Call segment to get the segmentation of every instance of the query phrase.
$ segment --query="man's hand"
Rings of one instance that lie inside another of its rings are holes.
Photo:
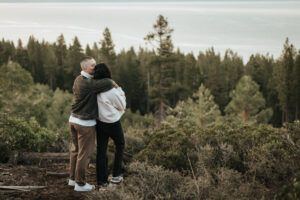
[[[114,87],[117,88],[119,87],[118,84],[115,83],[115,81],[113,81]]]

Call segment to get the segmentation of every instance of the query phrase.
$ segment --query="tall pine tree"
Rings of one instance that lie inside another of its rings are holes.
[[[69,77],[66,81],[65,79],[65,88],[70,90],[71,91],[74,79],[75,79],[75,77],[79,75],[81,70],[80,63],[80,61],[84,54],[83,55],[83,50],[81,45],[77,37],[75,37],[73,41],[73,44],[70,46],[68,51],[67,52],[67,56],[66,61],[67,61],[66,65],[67,67],[67,71],[69,75]]]
[[[56,61],[57,69],[57,80],[56,82],[58,87],[62,89],[66,89],[65,86],[65,80],[68,79],[68,74],[66,68],[66,64],[67,48],[65,40],[63,34],[61,34],[57,39],[57,40],[54,46],[55,50]]]
[[[294,83],[295,99],[294,98],[295,106],[295,120],[299,120],[300,118],[300,50],[296,58],[294,70],[293,75],[295,76],[293,77]]]
[[[167,19],[161,15],[159,15],[156,22],[157,23],[153,25],[154,31],[150,33],[144,38],[155,46],[155,51],[156,55],[154,59],[153,65],[156,69],[153,74],[154,78],[153,79],[153,83],[151,86],[151,90],[152,101],[157,105],[158,123],[159,125],[166,116],[165,113],[168,104],[166,96],[169,89],[172,81],[170,75],[170,61],[172,58],[171,56],[173,52],[173,44],[171,38],[171,33],[174,31],[169,26]]]
[[[103,33],[103,35],[104,39],[100,41],[100,45],[101,45],[99,52],[100,50],[100,62],[104,62],[105,63],[111,68],[113,74],[114,72],[114,67],[116,59],[116,54],[114,48],[115,46],[112,39],[111,35],[110,30],[106,27]]]
[[[289,44],[289,40],[287,38],[284,47],[283,52],[279,60],[278,60],[276,68],[274,70],[274,77],[276,85],[276,89],[278,93],[278,97],[280,102],[280,104],[282,111],[282,122],[290,122],[294,120],[295,104],[295,96],[296,94],[294,90],[294,74],[293,76],[294,71],[296,52],[296,50],[292,44]]]

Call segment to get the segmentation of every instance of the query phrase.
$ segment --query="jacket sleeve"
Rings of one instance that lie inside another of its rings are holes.
[[[115,94],[114,92],[115,97],[113,101],[113,105],[116,109],[120,111],[124,111],[126,108],[126,98],[125,94],[121,88],[119,88],[121,87],[117,88]]]
[[[105,92],[113,88],[114,86],[113,81],[110,79],[108,78],[104,78],[106,79],[99,79],[101,80],[95,79],[89,79],[90,85],[91,85],[91,89],[93,93],[98,93]]]

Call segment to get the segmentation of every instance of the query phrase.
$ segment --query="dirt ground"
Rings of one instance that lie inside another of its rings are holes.
[[[4,164],[0,164],[0,186],[46,186],[46,188],[28,191],[6,190],[0,189],[0,200],[7,200],[11,199],[18,200],[24,199],[37,200],[48,200],[52,199],[59,200],[78,200],[85,199],[86,192],[75,192],[73,187],[68,186],[67,183],[68,177],[61,178],[47,175],[47,172],[68,173],[68,169],[69,167],[68,163],[51,163],[44,167],[40,167],[36,165],[20,165]],[[94,164],[90,164],[90,166],[87,172],[87,182],[92,184],[96,184],[96,173]]]

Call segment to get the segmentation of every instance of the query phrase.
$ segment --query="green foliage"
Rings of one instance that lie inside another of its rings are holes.
[[[46,112],[47,121],[46,126],[49,129],[57,132],[60,136],[61,137],[65,139],[69,139],[69,132],[68,119],[70,115],[72,99],[72,95],[68,92],[60,90],[61,89],[56,89],[54,93],[52,98],[50,98],[52,102]]]
[[[154,117],[151,113],[147,115],[142,116],[139,112],[134,113],[129,109],[127,109],[121,119],[122,125],[123,128],[136,127],[140,129],[149,128],[153,127],[155,125],[155,121]]]
[[[80,60],[81,60],[84,54],[83,55],[83,50],[79,40],[77,37],[75,37],[72,45],[70,45],[69,49],[67,52],[65,65],[66,67],[65,73],[67,73],[67,78],[64,83],[64,88],[69,89],[67,90],[71,91],[75,77],[79,75],[81,70],[80,64]]]
[[[270,119],[272,115],[272,109],[265,109],[265,100],[262,95],[259,91],[259,86],[251,78],[251,77],[246,75],[241,78],[237,85],[235,90],[232,91],[230,95],[232,99],[225,109],[226,113],[235,117],[239,120],[248,121],[253,121],[257,123],[267,123]]]
[[[59,88],[54,92],[46,85],[34,84],[31,75],[19,65],[15,63],[10,63],[12,64],[5,65],[0,68],[0,81],[3,86],[0,90],[0,101],[1,103],[0,112],[5,114],[10,117],[20,117],[28,119],[33,119],[37,121],[39,125],[55,132],[60,139],[68,139],[69,133],[67,120],[69,116],[72,96],[70,93],[61,91]],[[66,150],[67,144],[64,144],[60,147]]]
[[[116,54],[114,49],[114,45],[112,39],[111,34],[108,28],[106,27],[103,33],[103,35],[104,39],[100,41],[101,46],[100,50],[101,62],[104,62],[108,64],[108,66],[110,66],[112,70],[112,73],[114,73],[114,66],[116,59]]]
[[[220,55],[220,54],[215,52],[214,48],[210,48],[204,53],[200,52],[198,56],[197,65],[200,71],[200,77],[201,83],[203,83],[205,87],[209,89],[214,97],[215,97],[215,101],[219,106],[223,113],[225,107],[230,101],[229,95],[230,91],[235,88],[236,84],[243,74],[243,62],[241,57],[234,53],[230,50],[226,50],[223,61]]]
[[[202,84],[197,92],[193,94],[192,99],[190,97],[188,100],[184,102],[180,102],[174,109],[170,109],[169,111],[169,115],[167,121],[172,122],[176,122],[177,120],[173,118],[176,118],[183,119],[190,122],[191,123],[204,128],[207,127],[211,126],[216,123],[218,123],[221,119],[221,113],[218,107],[214,102],[214,99],[209,90],[205,88],[203,84]]]
[[[164,122],[160,129],[154,130],[152,134],[147,135],[145,141],[147,145],[146,148],[136,155],[136,158],[143,161],[148,161],[155,165],[161,165],[169,169],[185,170],[189,168],[188,158],[192,159],[193,162],[195,158],[193,152],[194,147],[190,137],[195,128],[189,128],[189,126],[182,123],[175,127],[173,127],[170,123]]]
[[[3,37],[1,42],[0,40],[0,66],[6,63],[14,57],[15,53],[15,47],[13,42],[11,41],[5,41]]]
[[[53,133],[45,128],[41,127],[37,121],[33,118],[30,118],[28,121],[23,118],[12,117],[8,117],[3,114],[0,118],[0,123],[1,127],[0,132],[1,143],[0,141],[1,162],[7,161],[9,155],[11,151],[27,151],[25,152],[32,151],[36,151],[41,152],[48,151],[53,149],[53,143],[56,139]]]
[[[283,187],[282,191],[277,195],[275,196],[274,200],[285,200],[300,199],[300,182],[295,180],[293,182]]]
[[[137,110],[145,112],[145,106],[144,104],[146,100],[146,92],[145,75],[142,70],[137,55],[132,47],[128,52],[123,51],[118,55],[116,63],[114,67],[114,72],[111,77],[118,83],[118,85],[122,87],[126,95],[126,99],[127,107],[131,108],[132,112],[136,112]]]
[[[156,108],[158,119],[158,124],[160,124],[165,117],[165,111],[168,104],[167,99],[168,92],[167,92],[171,85],[173,81],[172,73],[172,61],[174,61],[173,52],[173,44],[171,38],[171,34],[174,30],[169,27],[167,19],[161,15],[159,15],[156,22],[153,26],[154,32],[149,33],[145,38],[145,40],[151,43],[155,46],[155,52],[156,54],[152,62],[153,67],[152,71],[156,74],[153,78],[153,82],[150,87],[148,83],[148,89],[153,102]]]
[[[300,118],[300,52],[299,50],[295,61],[295,66],[293,72],[293,90],[295,91],[295,95],[293,101],[294,99],[295,105],[295,120],[299,120]]]
[[[162,123],[162,127],[145,136],[145,149],[135,156],[138,160],[151,162],[156,165],[161,165],[169,169],[175,169],[185,173],[192,170],[192,174],[198,181],[198,191],[201,198],[222,199],[244,199],[258,198],[263,196],[270,197],[277,193],[280,188],[294,178],[300,175],[300,170],[299,131],[299,122],[289,124],[285,124],[285,128],[277,129],[267,125],[255,125],[235,123],[216,125],[210,128],[203,129],[184,120],[180,120],[174,125],[171,121]]]
[[[287,37],[282,54],[275,69],[274,70],[274,75],[273,73],[274,78],[275,88],[278,93],[278,97],[283,114],[283,117],[282,122],[291,122],[296,118],[295,116],[296,104],[295,100],[296,100],[295,96],[297,95],[295,88],[295,84],[297,79],[298,74],[296,76],[293,74],[296,67],[295,68],[296,51],[295,47],[291,44],[289,44],[289,41]]]
[[[35,85],[31,87],[29,92],[25,94],[22,100],[22,101],[16,103],[16,112],[19,112],[19,114],[24,116],[25,117],[34,117],[38,121],[41,126],[46,127],[46,126],[48,119],[47,115],[50,110],[49,111],[50,106],[52,103],[53,92],[47,85],[35,84]]]
[[[1,84],[0,93],[0,108],[2,112],[11,113],[15,111],[14,108],[14,104],[22,99],[24,94],[28,91],[33,84],[33,80],[30,74],[30,73],[25,70],[19,65],[16,63],[12,63],[5,65],[1,66],[0,71],[0,86]]]

